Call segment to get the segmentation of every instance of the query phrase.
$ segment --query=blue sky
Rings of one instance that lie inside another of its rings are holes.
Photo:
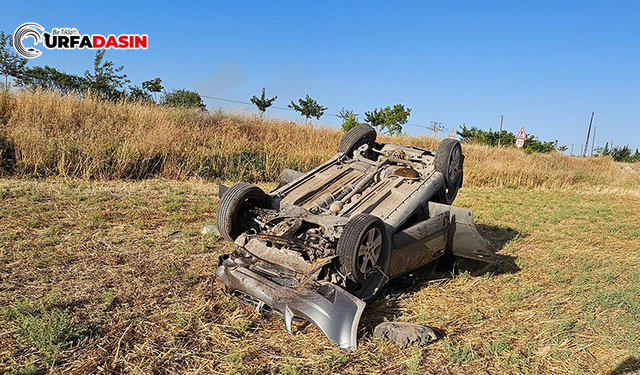
[[[335,1],[313,2],[242,1],[208,2],[51,2],[6,2],[0,15],[0,30],[12,33],[23,22],[37,22],[48,31],[55,27],[77,28],[81,34],[149,34],[149,50],[128,51],[108,50],[105,57],[123,66],[133,85],[160,76],[166,88],[189,88],[205,95],[245,101],[265,87],[268,95],[278,95],[275,106],[285,107],[290,102],[308,94],[336,114],[341,108],[354,109],[363,120],[365,110],[401,103],[412,109],[409,123],[423,125],[436,120],[449,129],[464,124],[484,128],[499,128],[500,115],[504,115],[504,128],[515,133],[522,127],[543,140],[556,140],[577,150],[585,140],[591,111],[595,111],[594,124],[597,128],[596,146],[612,141],[640,148],[640,21],[640,1],[543,1],[357,2]],[[56,51],[40,48],[44,53],[28,65],[48,65],[79,75],[92,66],[93,50]],[[205,99],[208,108],[252,107]],[[298,118],[294,112],[273,109],[267,112],[276,117]],[[326,115],[319,122],[338,127],[340,119]],[[409,134],[429,133],[426,129],[406,125]]]

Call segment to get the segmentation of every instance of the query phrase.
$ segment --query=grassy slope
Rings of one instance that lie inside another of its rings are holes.
[[[399,297],[376,302],[367,308],[361,325],[358,351],[344,353],[331,346],[315,326],[297,323],[293,337],[287,334],[279,317],[261,318],[252,308],[224,295],[210,280],[219,255],[232,249],[230,244],[198,234],[204,223],[213,222],[218,199],[216,187],[212,183],[147,180],[143,182],[90,182],[55,179],[32,181],[9,179],[0,181],[0,331],[0,370],[49,368],[52,373],[90,373],[113,370],[124,373],[310,373],[515,373],[625,373],[630,369],[640,370],[640,272],[637,267],[640,256],[640,201],[637,194],[567,190],[464,188],[456,204],[473,209],[481,232],[500,247],[501,260],[492,273],[481,277],[460,276],[440,284],[422,283]],[[421,322],[439,329],[444,338],[429,346],[403,353],[392,344],[372,339],[373,326],[384,319]],[[182,238],[166,237],[177,229],[183,232]]]
[[[0,173],[33,176],[57,176],[105,179],[138,179],[152,177],[180,179],[196,176],[208,179],[227,179],[249,181],[276,181],[283,167],[306,171],[334,154],[342,132],[334,129],[306,126],[280,120],[228,114],[177,110],[131,104],[118,104],[76,100],[69,97],[62,98],[56,94],[21,92],[15,95],[0,91]],[[615,163],[609,158],[572,158],[557,154],[543,155],[527,155],[514,148],[498,149],[481,146],[465,145],[466,162],[465,184],[475,187],[515,187],[635,189],[640,183],[640,165],[623,165]],[[381,137],[384,141],[418,146],[433,150],[437,150],[438,140],[424,137]]]

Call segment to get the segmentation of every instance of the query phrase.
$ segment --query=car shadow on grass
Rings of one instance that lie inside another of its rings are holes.
[[[446,255],[435,262],[426,265],[416,270],[400,276],[390,281],[379,297],[382,298],[399,294],[412,294],[427,286],[434,284],[439,284],[453,278],[458,274],[466,271],[472,276],[482,276],[518,273],[521,269],[516,262],[517,257],[501,253],[504,247],[511,242],[520,240],[526,236],[510,228],[480,224],[476,226],[480,234],[489,241],[496,254],[496,263],[487,266],[478,262],[475,268],[466,268],[462,270],[457,268],[455,260],[452,255]],[[465,264],[472,265],[473,263]]]
[[[442,257],[439,261],[424,266],[416,270],[391,280],[384,288],[376,299],[368,304],[361,320],[360,329],[361,334],[372,332],[378,324],[387,321],[399,321],[405,309],[401,305],[401,301],[421,290],[432,285],[439,285],[445,283],[458,275],[453,258]],[[493,265],[477,269],[466,269],[472,277],[484,277],[494,275],[519,273],[520,269],[516,262],[516,257],[499,253],[503,248],[512,241],[520,240],[526,236],[510,228],[480,224],[476,226],[480,234],[490,242],[496,252],[497,260]],[[436,333],[439,338],[445,337],[447,333],[435,327],[431,327]]]
[[[475,226],[481,235],[489,241],[494,248],[497,256],[497,259],[495,263],[482,273],[482,275],[490,273],[495,275],[504,274],[512,274],[520,271],[520,267],[516,263],[516,257],[500,253],[505,246],[511,242],[520,240],[526,237],[527,235],[519,233],[511,228],[498,226],[480,224]]]
[[[630,373],[634,373],[640,370],[640,356],[636,357],[629,356],[623,361],[616,365],[616,367],[607,374],[612,375],[621,375]]]

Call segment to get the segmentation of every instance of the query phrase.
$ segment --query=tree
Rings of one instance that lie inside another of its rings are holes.
[[[201,95],[194,91],[190,91],[186,89],[175,89],[170,93],[164,93],[161,98],[161,105],[172,107],[193,108],[197,108],[202,110],[206,110],[206,106],[202,101]]]
[[[609,150],[609,143],[607,142],[604,148],[600,146],[595,149],[595,156],[605,156],[610,155],[615,161],[622,162],[627,162],[631,163],[636,162],[640,162],[640,152],[636,147],[635,153],[632,154],[631,148],[627,145],[622,147],[615,146]]]
[[[405,109],[404,105],[398,104],[392,108],[388,106],[379,110],[375,109],[371,112],[365,112],[365,121],[373,126],[379,126],[381,130],[385,129],[391,135],[399,135],[402,131],[402,125],[407,123],[411,111],[410,107]]]
[[[468,129],[464,123],[459,131],[457,133],[460,137],[462,142],[487,145],[494,147],[498,146],[498,138],[500,134],[501,147],[513,147],[515,143],[515,136],[513,133],[503,130],[502,132],[494,131],[490,128],[489,131],[485,131],[473,126]],[[540,153],[548,153],[556,150],[555,143],[554,141],[550,141],[546,142],[538,140],[534,135],[529,134],[525,140],[523,148],[526,153],[531,153],[535,152]],[[561,146],[557,149],[560,151],[566,150],[566,146]]]
[[[15,82],[20,86],[34,90],[38,89],[55,90],[64,94],[74,93],[82,95],[87,87],[87,82],[85,78],[75,75],[66,73],[46,65],[43,67],[37,66],[30,68],[25,68],[20,78],[17,78]]]
[[[622,147],[617,146],[613,147],[610,153],[610,154],[613,158],[615,161],[624,162],[633,162],[632,152],[630,146],[626,145]]]
[[[469,143],[489,145],[494,147],[498,146],[498,139],[501,139],[500,146],[503,147],[509,147],[515,144],[515,135],[511,132],[505,130],[499,131],[492,131],[491,128],[487,131],[482,130],[477,127],[473,126],[467,129],[466,124],[463,124],[460,131],[456,131],[462,142]]]
[[[156,94],[160,92],[164,89],[164,85],[161,85],[162,80],[158,77],[155,78],[155,79],[147,81],[142,82],[142,88],[149,91],[150,92],[154,93],[154,101],[157,101],[157,97]]]
[[[127,78],[126,74],[118,74],[124,69],[124,65],[114,69],[114,64],[111,60],[103,62],[105,50],[98,50],[94,59],[94,69],[93,74],[86,69],[85,76],[89,92],[95,95],[100,99],[114,101],[126,97],[126,93],[121,88],[130,82]]]
[[[0,31],[0,74],[5,77],[4,87],[8,90],[8,77],[20,78],[29,59],[24,58],[13,50],[12,34],[5,34],[4,31]]]
[[[320,105],[313,99],[307,94],[305,99],[298,99],[299,105],[295,104],[292,100],[288,107],[293,109],[295,111],[300,112],[301,116],[305,116],[307,121],[312,117],[314,117],[319,120],[324,113],[327,108]]]
[[[526,153],[531,153],[535,152],[540,153],[549,153],[555,150],[555,141],[546,141],[548,142],[538,140],[534,135],[529,135],[525,141],[523,148]]]
[[[561,145],[556,148],[557,151],[562,152],[566,151],[569,148],[565,145]]]
[[[269,99],[266,98],[266,89],[264,88],[263,87],[261,97],[259,98],[254,95],[250,100],[252,103],[256,105],[260,112],[261,118],[268,107],[269,108],[277,98],[277,96],[274,97]]]
[[[435,121],[431,121],[429,126],[426,128],[428,129],[432,131],[433,131],[434,137],[435,138],[437,138],[437,133],[441,132],[445,130],[445,128],[442,124],[442,123]]]
[[[137,102],[141,104],[155,104],[155,101],[151,95],[148,91],[142,88],[135,86],[129,86],[129,92],[127,97],[128,101]]]
[[[339,112],[338,116],[343,119],[342,127],[343,131],[347,132],[349,130],[359,124],[358,117],[359,115],[355,113],[351,110],[345,110],[343,107]]]

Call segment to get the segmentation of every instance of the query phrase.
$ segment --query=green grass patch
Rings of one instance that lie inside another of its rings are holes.
[[[576,320],[572,317],[568,316],[559,320],[549,323],[547,327],[547,331],[550,337],[559,343],[572,338],[574,333],[576,329]]]
[[[635,316],[637,320],[640,319],[640,297],[638,287],[634,285],[621,288],[609,288],[594,290],[591,295],[593,301],[599,306],[612,309],[618,308],[623,309]]]
[[[333,349],[325,353],[323,357],[324,362],[326,366],[332,369],[338,368],[344,365],[348,362],[349,358],[348,354],[337,349]]]
[[[500,296],[503,301],[515,303],[516,302],[520,302],[529,296],[543,291],[543,288],[539,286],[528,286],[512,289],[506,288],[500,292]]]
[[[423,360],[423,353],[421,347],[413,347],[411,350],[411,356],[406,370],[403,374],[408,375],[418,374]]]
[[[454,343],[447,338],[443,339],[443,346],[447,357],[450,362],[455,363],[462,363],[474,361],[478,359],[479,357],[478,353],[474,350],[470,342]]]
[[[179,211],[186,201],[186,198],[182,196],[168,196],[170,197],[165,197],[162,201],[163,207],[162,205],[162,209],[166,212],[175,212]]]
[[[55,364],[59,352],[62,348],[83,337],[88,333],[87,327],[75,323],[67,310],[60,309],[58,297],[51,293],[46,301],[33,301],[25,299],[16,302],[11,306],[4,308],[1,313],[4,320],[12,321],[18,328],[17,338],[26,345],[36,347],[47,364]]]
[[[12,191],[10,195],[17,197],[22,197],[26,199],[31,202],[37,203],[38,202],[42,202],[44,199],[42,194],[34,187],[28,186],[30,187],[19,188]]]

